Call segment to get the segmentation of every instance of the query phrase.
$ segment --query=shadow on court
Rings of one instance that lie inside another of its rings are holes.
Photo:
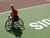
[[[25,29],[25,27],[22,28],[24,29],[19,29],[21,28],[15,29],[17,28],[12,27],[12,30],[9,32],[14,35],[15,35],[15,36],[20,38],[23,33],[22,31],[26,30]]]

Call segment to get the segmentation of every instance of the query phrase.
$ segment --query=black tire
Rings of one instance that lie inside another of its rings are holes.
[[[24,26],[24,23],[23,20],[21,18],[19,18],[19,22],[18,22],[20,26]],[[20,22],[22,22],[20,23]],[[22,24],[21,24],[22,23]]]
[[[8,19],[5,24],[6,31],[10,31],[10,29],[9,26],[7,25],[7,23],[10,24],[10,20]],[[9,28],[9,30],[7,28]],[[8,27],[7,26],[8,26]]]

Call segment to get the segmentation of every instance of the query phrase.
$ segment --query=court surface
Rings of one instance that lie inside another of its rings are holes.
[[[47,5],[46,5],[34,7],[24,9],[18,10],[19,13],[19,17],[24,21],[24,24],[25,30],[20,29],[22,30],[18,29],[13,29],[13,31],[11,32],[7,32],[5,28],[5,23],[8,18],[6,17],[11,14],[8,14],[11,12],[7,12],[0,14],[0,38],[50,38],[50,25],[41,21],[44,19],[48,19],[49,20],[50,14],[50,4]],[[43,27],[40,29],[36,29],[41,27],[40,26]],[[35,24],[33,24],[32,25],[32,26],[29,24],[33,23]],[[47,21],[48,22],[50,23],[50,21]],[[42,22],[41,24],[39,23]],[[34,23],[38,23],[36,24]],[[36,25],[40,25],[38,26]],[[42,25],[42,23],[43,23],[43,24]],[[46,26],[45,27],[45,25],[46,25]],[[35,28],[35,27],[36,27],[37,28]]]

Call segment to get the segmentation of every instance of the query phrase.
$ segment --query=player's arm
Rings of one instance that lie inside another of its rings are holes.
[[[12,10],[12,22],[14,19],[14,15],[13,17],[14,13]]]
[[[10,17],[9,15],[8,18]]]

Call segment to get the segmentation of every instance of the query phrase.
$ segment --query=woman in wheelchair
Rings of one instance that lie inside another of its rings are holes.
[[[18,15],[18,11],[13,7],[15,7],[14,4],[11,4],[11,7],[12,11],[10,12],[10,16],[8,16],[8,19],[11,15],[12,17],[11,24],[9,25],[13,25],[14,20],[15,21],[18,21],[19,19]]]

